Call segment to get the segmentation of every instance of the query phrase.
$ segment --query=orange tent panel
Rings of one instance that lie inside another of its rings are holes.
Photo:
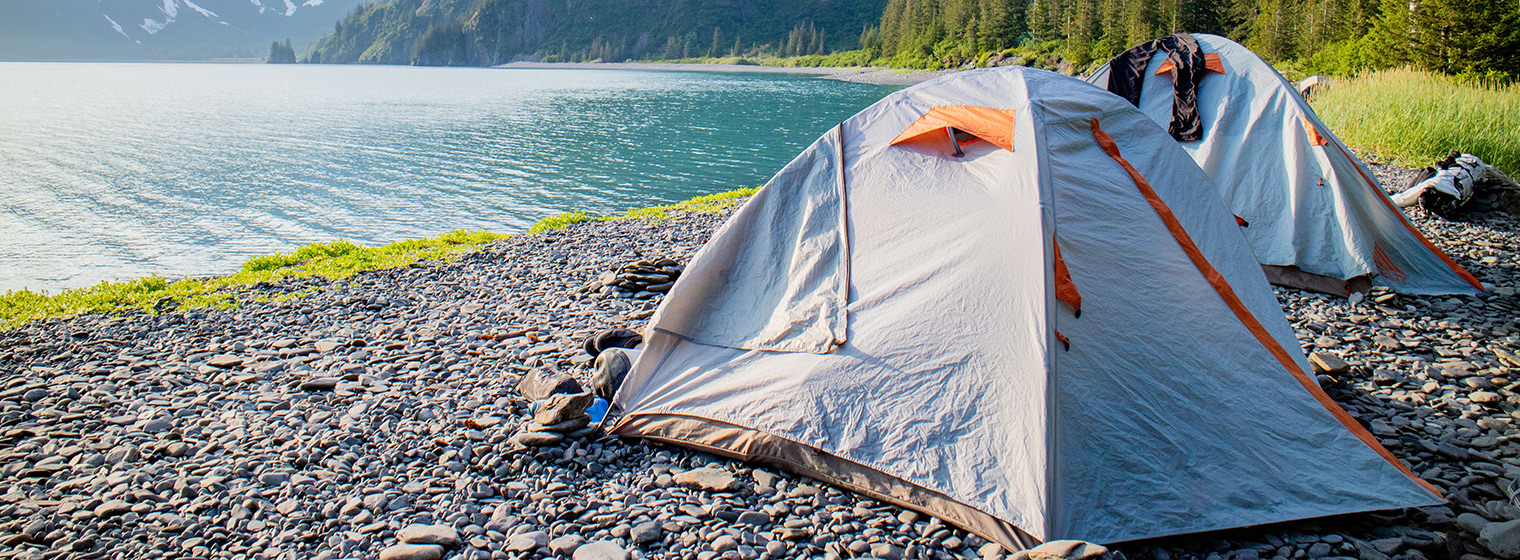
[[[985,107],[960,105],[933,107],[894,139],[890,145],[895,145],[915,140],[930,134],[945,135],[944,129],[948,127],[964,131],[1006,150],[1014,151],[1013,143],[1015,111],[994,109]]]
[[[1217,53],[1204,53],[1205,65],[1205,69],[1216,73],[1225,74],[1226,70],[1223,64],[1221,56]],[[1163,74],[1172,71],[1175,67],[1174,63],[1169,59],[1161,65],[1155,73],[1157,75]]]
[[[1071,278],[1069,271],[1065,263],[1060,250],[1059,243],[1053,240],[1054,263],[1055,273],[1055,291],[1057,299],[1065,303],[1072,308],[1078,318],[1081,314],[1081,295]]]
[[[1310,141],[1311,145],[1320,146],[1326,145],[1329,143],[1318,130],[1316,126],[1310,121],[1308,117],[1304,115],[1300,115],[1301,122],[1305,128],[1308,137]]]

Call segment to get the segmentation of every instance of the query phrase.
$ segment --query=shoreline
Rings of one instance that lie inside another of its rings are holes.
[[[662,256],[688,262],[745,197],[744,193],[607,219],[572,212],[547,219],[534,231],[484,243],[478,252],[335,278],[274,278],[239,295],[236,308],[166,309],[159,314],[81,315],[34,321],[0,333],[0,444],[11,450],[0,463],[0,519],[16,557],[142,557],[158,550],[184,550],[186,556],[234,560],[287,557],[373,560],[419,530],[446,535],[450,557],[564,557],[585,543],[637,560],[690,559],[695,551],[731,550],[749,559],[844,557],[862,549],[894,559],[1004,558],[995,545],[940,521],[813,480],[752,464],[593,432],[532,449],[514,443],[514,435],[533,426],[529,403],[516,386],[528,371],[553,368],[587,382],[591,360],[581,349],[585,336],[606,328],[643,329],[664,295],[625,296],[587,288],[605,273],[630,262]],[[1450,497],[1447,505],[1306,520],[1114,545],[1135,559],[1350,558],[1416,560],[1471,543],[1489,527],[1520,516],[1503,492],[1520,474],[1520,432],[1510,414],[1520,403],[1516,278],[1507,273],[1520,242],[1520,219],[1498,214],[1449,223],[1414,209],[1408,217],[1462,265],[1499,288],[1484,296],[1421,296],[1376,292],[1360,302],[1281,288],[1273,289],[1306,352],[1328,352],[1348,366],[1316,377],[1329,395],[1373,432],[1390,451]],[[682,487],[674,476],[701,468],[719,468],[735,479],[729,488]],[[1382,183],[1401,184],[1414,170],[1371,164]]]
[[[699,63],[602,62],[584,63],[567,62],[559,63],[525,62],[514,62],[491,67],[499,69],[556,69],[709,72],[728,73],[774,73],[807,74],[822,79],[879,85],[909,86],[950,73],[956,70],[894,70],[883,67],[800,67]]]

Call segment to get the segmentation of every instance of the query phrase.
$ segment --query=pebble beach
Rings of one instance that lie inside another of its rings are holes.
[[[1000,559],[1002,548],[934,519],[787,473],[677,448],[615,438],[596,431],[537,448],[514,440],[533,419],[516,384],[527,373],[548,368],[588,381],[591,361],[581,342],[604,328],[642,328],[663,294],[586,288],[628,263],[664,257],[684,264],[727,216],[720,212],[678,214],[672,219],[595,221],[500,241],[452,262],[425,262],[341,280],[305,279],[256,286],[233,309],[167,310],[157,315],[85,316],[39,321],[0,333],[0,559],[133,558],[467,560],[528,558],[738,560],[767,558]],[[1494,290],[1480,297],[1414,297],[1377,290],[1350,300],[1280,288],[1277,294],[1328,392],[1405,463],[1447,495],[1447,506],[1372,513],[1115,545],[1115,554],[1145,560],[1386,559],[1467,560],[1520,557],[1520,508],[1511,492],[1520,476],[1520,394],[1520,298],[1516,298],[1520,219],[1492,212],[1451,223],[1411,208],[1411,218],[1436,244]],[[1374,165],[1386,187],[1402,186],[1410,170]]]

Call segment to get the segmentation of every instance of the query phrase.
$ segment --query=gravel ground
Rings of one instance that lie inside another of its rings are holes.
[[[47,320],[0,335],[0,558],[437,558],[669,558],[851,557],[938,558],[997,556],[983,540],[930,519],[804,479],[688,451],[593,435],[553,447],[522,449],[509,440],[530,418],[514,383],[524,372],[549,365],[584,378],[590,363],[578,345],[587,334],[609,327],[641,327],[658,300],[581,294],[576,289],[619,265],[659,255],[685,262],[723,217],[693,214],[667,222],[601,221],[504,241],[453,263],[429,263],[337,281],[307,280],[260,286],[255,295],[274,296],[306,289],[307,297],[245,302],[238,309]],[[1520,430],[1512,425],[1520,397],[1507,389],[1518,375],[1514,259],[1518,221],[1508,216],[1480,215],[1465,223],[1444,222],[1413,210],[1414,221],[1461,264],[1498,289],[1486,297],[1422,298],[1375,292],[1359,303],[1289,290],[1277,291],[1307,350],[1334,353],[1350,363],[1350,371],[1320,376],[1332,395],[1399,456],[1451,498],[1451,506],[1360,515],[1120,545],[1117,550],[1130,558],[1228,560],[1279,558],[1453,559],[1520,554],[1520,516],[1505,490],[1520,474]],[[735,477],[729,490],[709,490],[678,475],[707,466]],[[1391,185],[1405,170],[1378,168]],[[443,545],[395,546],[402,540]]]

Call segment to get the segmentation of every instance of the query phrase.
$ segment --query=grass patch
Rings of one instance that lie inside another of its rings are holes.
[[[868,67],[874,65],[869,52],[864,50],[854,50],[822,55],[783,56],[765,55],[708,57],[696,57],[676,59],[648,59],[643,62],[696,64],[720,64],[783,67],[832,67],[845,68]]]
[[[1509,173],[1520,171],[1520,85],[1502,86],[1409,69],[1397,69],[1367,73],[1355,78],[1334,80],[1328,87],[1315,95],[1312,104],[1323,121],[1346,143],[1403,166],[1424,167],[1444,158],[1449,150],[1471,153]]]
[[[707,213],[719,212],[735,205],[741,200],[756,193],[759,188],[742,188],[736,190],[697,197],[692,199],[674,204],[631,210],[624,217],[659,221],[669,219],[672,211]]]
[[[576,212],[563,213],[545,218],[536,223],[529,229],[528,234],[534,234],[548,230],[553,230],[562,229],[574,224],[590,221],[598,221],[606,218],[597,217],[578,211]]]
[[[534,224],[529,230],[530,234],[551,230],[562,229],[574,224],[591,221],[601,221],[621,219],[640,219],[661,221],[673,218],[671,212],[688,212],[709,213],[718,212],[737,205],[739,201],[754,194],[759,188],[742,188],[730,191],[701,196],[678,203],[631,210],[620,216],[598,216],[580,212],[563,213],[545,218]]]
[[[507,236],[481,231],[458,230],[430,238],[406,240],[375,247],[357,245],[344,240],[302,246],[291,252],[251,258],[234,274],[201,279],[188,278],[176,279],[154,276],[119,282],[104,282],[94,286],[67,290],[54,294],[27,290],[9,291],[0,296],[0,328],[12,328],[33,320],[89,313],[112,314],[136,311],[154,313],[156,304],[167,299],[184,308],[233,307],[237,295],[256,284],[288,278],[319,277],[341,280],[363,271],[397,268],[419,261],[445,259],[476,250],[479,246]]]
[[[171,279],[157,275],[120,282],[106,282],[90,287],[64,290],[56,294],[26,290],[9,291],[0,296],[0,329],[10,329],[34,320],[83,314],[115,314],[131,312],[157,313],[156,306],[163,301],[173,301],[175,308],[231,308],[248,289],[260,283],[289,278],[319,277],[342,280],[364,271],[398,268],[426,260],[444,260],[477,250],[484,244],[511,236],[483,231],[457,230],[434,237],[399,241],[381,246],[369,247],[342,240],[304,245],[291,252],[254,257],[245,262],[237,273],[217,277]],[[621,216],[596,216],[581,212],[564,213],[546,218],[533,225],[528,233],[560,229],[576,223],[617,219],[665,220],[672,218],[671,212],[716,212],[729,208],[756,192],[758,188],[745,188],[696,198],[673,204],[632,210]],[[299,297],[302,292],[272,296],[254,295],[254,301],[276,301]]]

